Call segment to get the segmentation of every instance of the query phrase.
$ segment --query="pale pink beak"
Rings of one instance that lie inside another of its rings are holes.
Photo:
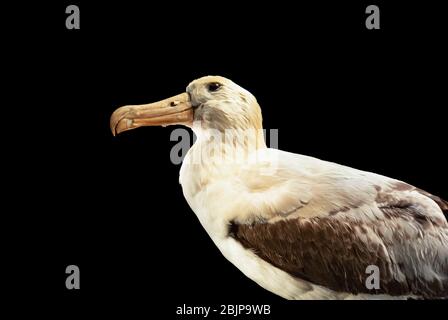
[[[114,111],[110,120],[110,127],[113,135],[143,126],[163,126],[179,124],[191,126],[193,122],[193,110],[188,93],[183,93],[155,103],[139,105],[130,105],[121,107]]]

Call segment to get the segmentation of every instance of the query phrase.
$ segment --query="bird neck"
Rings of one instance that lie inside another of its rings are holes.
[[[187,199],[192,199],[201,191],[214,182],[219,181],[226,181],[227,178],[234,177],[238,177],[244,169],[255,161],[259,152],[267,149],[264,138],[263,130],[235,131],[227,133],[207,130],[194,130],[197,138],[195,142],[188,152],[183,161],[180,172],[180,181]]]
[[[266,145],[262,129],[250,128],[252,129],[229,129],[225,130],[209,129],[194,129],[197,139],[191,150],[196,159],[200,157],[201,161],[208,164],[227,165],[244,162],[253,153],[261,149],[265,149]]]

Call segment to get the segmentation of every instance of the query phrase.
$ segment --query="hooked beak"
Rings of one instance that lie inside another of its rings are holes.
[[[110,126],[112,133],[114,136],[122,132],[144,126],[163,126],[179,124],[191,126],[193,122],[193,110],[188,93],[183,93],[158,102],[148,104],[123,106],[114,111],[110,120]]]

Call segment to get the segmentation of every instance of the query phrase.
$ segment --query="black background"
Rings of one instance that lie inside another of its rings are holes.
[[[172,128],[142,128],[113,138],[109,129],[109,116],[120,105],[153,102],[182,92],[191,80],[206,75],[222,75],[245,87],[256,96],[263,110],[265,129],[279,129],[279,149],[308,155],[400,179],[448,199],[446,164],[446,62],[447,52],[442,10],[434,5],[404,2],[400,4],[345,2],[260,2],[205,1],[182,3],[119,3],[78,1],[71,3],[21,5],[5,11],[5,17],[15,14],[6,27],[5,64],[14,71],[7,75],[14,102],[4,109],[4,121],[11,126],[5,144],[10,148],[11,164],[5,167],[5,173],[12,173],[14,179],[9,180],[7,197],[14,205],[9,209],[5,247],[11,256],[3,262],[9,270],[5,277],[12,282],[11,297],[30,297],[42,307],[62,306],[61,316],[74,312],[86,313],[89,306],[100,314],[119,311],[158,312],[174,318],[176,307],[184,304],[212,306],[253,303],[272,305],[273,317],[313,310],[318,314],[329,308],[347,316],[354,304],[314,302],[287,302],[259,287],[225,260],[209,238],[184,200],[178,180],[179,167],[170,163],[169,152],[174,143],[169,139]],[[81,271],[81,291],[68,291],[65,287],[65,266],[77,264]],[[368,30],[364,27],[367,4],[378,4],[381,11],[381,30]],[[70,4],[78,4],[81,11],[81,30],[65,29],[65,7]],[[383,303],[396,315],[408,310],[426,309],[427,305]],[[361,309],[379,312],[378,305],[363,303]]]

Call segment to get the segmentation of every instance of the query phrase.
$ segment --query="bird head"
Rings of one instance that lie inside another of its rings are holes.
[[[143,126],[150,126],[185,125],[197,130],[212,129],[221,131],[234,130],[262,129],[262,120],[260,108],[254,96],[249,92],[228,79],[218,76],[206,76],[193,81],[186,87],[186,92],[158,102],[148,104],[123,106],[117,109],[112,115],[110,121],[111,130],[114,135]]]

